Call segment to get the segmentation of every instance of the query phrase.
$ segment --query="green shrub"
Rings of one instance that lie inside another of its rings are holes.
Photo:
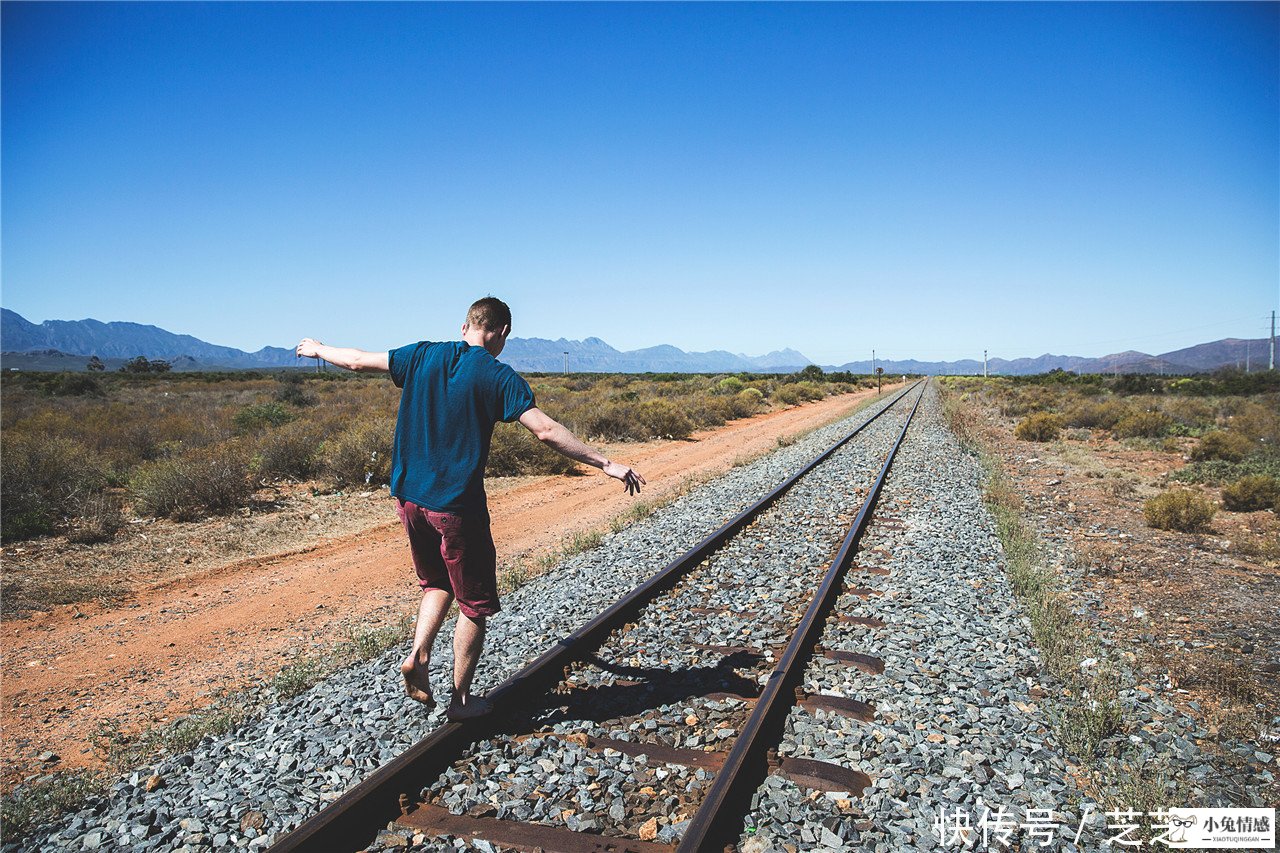
[[[1190,454],[1193,460],[1198,461],[1215,459],[1230,462],[1240,462],[1255,449],[1253,443],[1246,437],[1237,433],[1219,430],[1205,434]]]
[[[1144,512],[1148,525],[1154,528],[1184,532],[1200,532],[1206,530],[1217,510],[1216,506],[1206,498],[1199,494],[1185,489],[1170,489],[1145,502]]]
[[[536,439],[529,431],[519,424],[497,423],[493,433],[486,473],[492,476],[512,476],[538,474],[567,474],[581,471],[576,462],[559,454]]]
[[[1173,420],[1161,412],[1155,411],[1146,411],[1133,413],[1122,418],[1113,428],[1113,433],[1119,438],[1134,438],[1138,437],[1155,438],[1163,436],[1173,424]]]
[[[307,479],[318,471],[320,449],[324,436],[324,429],[321,424],[308,421],[294,421],[264,432],[257,440],[251,468],[258,477]]]
[[[280,426],[292,420],[295,415],[279,403],[265,403],[248,406],[236,413],[233,420],[236,432],[242,434],[257,432],[272,427]]]
[[[1249,456],[1238,462],[1231,462],[1219,459],[1211,459],[1194,462],[1173,473],[1170,477],[1176,481],[1214,485],[1227,484],[1246,476],[1255,475],[1265,475],[1280,478],[1280,454],[1270,454],[1262,453]]]
[[[367,418],[356,422],[333,438],[325,442],[322,452],[322,471],[338,487],[353,485],[381,485],[389,482],[395,418],[383,416]]]
[[[101,490],[107,481],[106,467],[98,456],[76,440],[50,433],[14,433],[8,429],[4,436],[4,446],[0,461],[0,532],[5,540],[23,538],[52,533],[59,522],[74,513],[76,503]]]
[[[134,474],[131,482],[135,511],[141,514],[169,517],[181,521],[195,520],[211,514],[226,513],[244,505],[253,494],[249,479],[249,463],[243,448],[235,442],[222,442],[144,464]]]
[[[1016,425],[1014,432],[1015,436],[1019,439],[1027,441],[1042,442],[1052,441],[1058,437],[1063,426],[1061,417],[1045,412],[1036,412],[1029,415]]]
[[[1275,508],[1280,512],[1280,480],[1274,477],[1263,475],[1245,476],[1226,487],[1222,491],[1223,507],[1229,511],[1238,512],[1248,512]]]
[[[728,394],[736,394],[742,391],[746,387],[744,382],[737,377],[732,376],[722,379],[717,386],[720,392]]]

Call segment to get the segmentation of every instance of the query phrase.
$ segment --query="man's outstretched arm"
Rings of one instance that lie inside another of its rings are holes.
[[[611,461],[579,440],[572,432],[536,407],[531,407],[518,420],[539,440],[566,457],[600,469],[609,476],[622,481],[630,494],[638,494],[642,485],[647,481],[637,472],[625,465]]]
[[[389,352],[369,352],[351,348],[330,347],[310,338],[305,338],[296,346],[296,354],[300,357],[318,357],[334,365],[355,371],[389,371]]]

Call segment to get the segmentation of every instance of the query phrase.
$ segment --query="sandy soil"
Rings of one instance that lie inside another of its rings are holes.
[[[118,601],[64,605],[3,624],[2,749],[5,788],[35,772],[97,765],[89,740],[99,723],[144,725],[171,720],[209,702],[215,693],[242,688],[273,676],[300,653],[330,648],[353,627],[397,622],[416,607],[417,594],[407,547],[385,491],[380,496],[356,495],[351,499],[383,504],[382,520],[353,533],[351,518],[373,518],[367,511],[336,513],[339,536],[315,544],[329,534],[319,513],[293,513],[314,526],[300,528],[301,540],[281,537],[271,540],[271,553],[208,566],[208,560],[182,558],[159,582],[150,551],[140,549],[132,577],[147,582]],[[706,479],[726,471],[734,462],[776,448],[778,438],[804,432],[847,415],[875,392],[861,392],[754,417],[694,435],[690,441],[630,444],[605,448],[611,456],[632,465],[649,480],[641,500],[659,500],[687,486],[689,479]],[[504,561],[554,550],[572,533],[603,528],[633,504],[618,483],[593,471],[585,476],[522,478],[490,481],[490,507],[499,554]]]

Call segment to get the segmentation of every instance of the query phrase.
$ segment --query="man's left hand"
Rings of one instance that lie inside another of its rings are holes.
[[[628,493],[632,495],[639,494],[642,485],[648,484],[642,475],[627,466],[611,461],[604,466],[603,471],[609,476],[622,481]]]

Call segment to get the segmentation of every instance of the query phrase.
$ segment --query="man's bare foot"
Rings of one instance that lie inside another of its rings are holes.
[[[420,665],[415,662],[415,657],[412,653],[402,664],[400,669],[403,677],[406,695],[430,708],[436,707],[436,702],[432,694],[428,676],[428,665],[424,663]]]

